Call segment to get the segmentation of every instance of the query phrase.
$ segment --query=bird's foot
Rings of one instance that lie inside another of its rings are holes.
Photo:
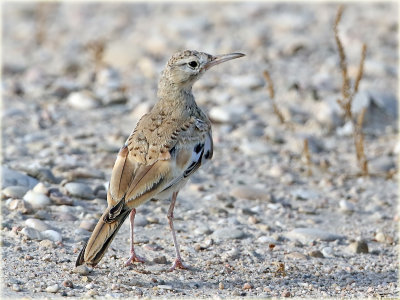
[[[167,270],[170,272],[171,272],[176,269],[188,269],[189,267],[183,264],[182,260],[177,258],[176,257],[174,264]]]
[[[141,256],[138,256],[134,253],[132,253],[129,259],[126,261],[125,266],[127,266],[131,265],[135,262],[145,263],[145,259],[140,257]]]

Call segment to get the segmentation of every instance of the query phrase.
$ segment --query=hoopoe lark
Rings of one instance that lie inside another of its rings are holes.
[[[202,52],[186,50],[175,54],[168,61],[159,81],[157,96],[158,100],[152,110],[141,118],[136,127],[119,152],[112,172],[107,195],[108,206],[96,226],[91,236],[77,258],[76,266],[86,263],[91,266],[97,265],[102,258],[125,219],[130,215],[131,245],[131,255],[125,265],[145,261],[134,253],[134,220],[137,207],[153,198],[158,199],[172,199],[167,215],[176,252],[176,259],[170,270],[177,268],[186,268],[182,261],[180,254],[173,223],[173,211],[178,193],[193,173],[213,155],[213,145],[210,121],[204,112],[197,106],[192,91],[192,86],[207,70],[216,65],[245,55],[236,53],[215,56]]]

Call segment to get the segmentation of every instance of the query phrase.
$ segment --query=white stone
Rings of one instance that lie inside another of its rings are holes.
[[[158,285],[157,287],[160,289],[169,290],[173,290],[172,286],[168,285]]]
[[[37,193],[44,194],[46,195],[48,192],[48,188],[41,182],[39,182],[33,189],[33,191]]]
[[[308,189],[299,188],[291,192],[291,193],[296,199],[303,200],[310,200],[317,199],[319,195],[318,193],[312,190]]]
[[[341,211],[346,212],[353,212],[355,211],[355,207],[354,204],[344,199],[342,199],[341,201],[340,199],[339,206]]]
[[[278,242],[275,239],[269,236],[259,236],[261,237],[257,238],[256,242],[264,244],[264,243],[271,244],[275,244]]]
[[[45,208],[50,205],[52,203],[50,198],[43,194],[37,193],[31,190],[25,194],[25,195],[23,199],[31,204],[34,209],[40,209]]]
[[[39,181],[34,178],[17,171],[10,169],[6,166],[2,166],[1,175],[2,173],[1,180],[1,186],[4,188],[10,186],[22,186],[30,188],[33,188],[38,182]]]
[[[65,184],[65,186],[64,186],[67,191],[69,195],[85,199],[92,199],[94,198],[94,194],[92,189],[87,185],[83,183],[77,182],[72,182]]]
[[[291,240],[298,241],[299,241],[304,244],[306,244],[316,240],[327,241],[333,241],[338,239],[342,239],[345,237],[332,233],[316,228],[296,228],[291,231],[286,233],[285,236]]]
[[[46,288],[46,292],[50,293],[54,293],[58,292],[59,288],[58,284],[54,284],[54,285],[49,286]]]
[[[51,226],[50,226],[44,222],[38,219],[30,218],[26,220],[25,223],[27,226],[35,229],[41,232],[47,230],[51,229]]]
[[[61,242],[62,240],[62,235],[58,232],[54,230],[46,230],[42,232],[41,233],[42,237],[51,241],[56,242]]]
[[[9,186],[2,190],[2,193],[5,197],[10,198],[21,199],[25,195],[28,190],[28,188],[23,186]]]
[[[89,91],[80,91],[78,92],[74,92],[69,95],[67,101],[70,106],[75,109],[82,110],[86,110],[95,108],[99,106],[99,102],[95,99],[93,94]]]
[[[213,234],[212,234],[215,238],[220,240],[233,239],[240,239],[244,237],[245,236],[244,232],[237,228],[226,227],[222,227],[213,232]]]
[[[324,247],[321,251],[321,252],[324,256],[325,257],[332,257],[336,256],[334,254],[333,248],[331,247]]]
[[[22,213],[23,214],[29,214],[33,212],[33,208],[32,208],[31,204],[24,200],[20,199],[13,199],[11,198],[6,201],[6,207],[7,205],[10,210],[16,210]]]
[[[352,122],[348,121],[343,126],[336,129],[336,132],[338,136],[350,136],[352,135],[354,130],[353,129],[354,127]]]
[[[41,240],[43,239],[41,233],[37,230],[33,228],[29,227],[25,227],[19,232],[24,235],[29,239],[34,240]]]

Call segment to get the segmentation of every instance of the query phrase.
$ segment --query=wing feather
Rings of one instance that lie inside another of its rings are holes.
[[[158,152],[152,157],[152,160],[145,160],[142,158],[147,156],[150,148],[153,149],[152,153],[155,151],[154,146],[159,144],[153,142],[150,147],[146,135],[141,131],[136,129],[128,139],[126,144],[120,150],[113,169],[110,181],[108,197],[108,202],[112,212],[108,217],[113,218],[117,217],[119,212],[123,211],[127,208],[131,209],[152,198],[156,198],[157,194],[161,193],[178,184],[196,171],[206,160],[211,159],[213,149],[211,134],[207,129],[204,122],[199,125],[198,121],[193,127],[194,117],[187,122],[183,122],[186,126],[180,125],[179,130],[174,130],[170,140],[163,140],[162,145],[168,145],[168,148],[160,148]]]
[[[129,151],[127,145],[124,145],[120,150],[113,168],[110,181],[109,188],[111,196],[112,197],[108,197],[109,205],[112,206],[116,205],[123,197],[135,173],[135,169],[139,166],[138,165],[137,161],[133,159],[129,155]]]

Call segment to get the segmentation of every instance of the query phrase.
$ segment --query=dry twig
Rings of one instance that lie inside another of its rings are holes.
[[[275,276],[279,276],[277,275],[279,274],[285,277],[286,276],[285,265],[283,262],[279,261],[280,262],[273,262],[273,264],[277,266],[277,268],[275,272],[274,273]]]
[[[104,53],[106,46],[106,41],[102,39],[98,39],[100,40],[96,40],[89,42],[86,46],[86,48],[90,54],[91,55],[96,67],[96,69],[99,69],[103,64],[103,59]]]
[[[312,164],[311,157],[309,149],[308,139],[304,139],[304,146],[303,151],[304,157],[306,161],[307,169],[307,176],[311,176],[312,174]]]
[[[366,107],[360,112],[356,120],[352,113],[352,102],[354,97],[358,91],[360,82],[364,72],[364,65],[367,47],[365,43],[363,45],[358,71],[352,92],[351,90],[350,79],[348,75],[346,58],[343,46],[338,33],[338,25],[341,19],[344,8],[342,4],[338,10],[334,25],[334,33],[336,42],[338,49],[340,61],[340,66],[342,74],[342,88],[341,90],[342,98],[337,100],[338,103],[342,109],[344,114],[344,118],[352,123],[353,127],[353,135],[356,154],[358,164],[361,170],[361,174],[364,176],[368,176],[368,162],[365,154],[364,141],[364,136],[362,128],[366,111]]]
[[[342,87],[341,91],[342,95],[342,99],[338,99],[337,101],[344,111],[346,119],[352,119],[352,114],[351,110],[352,98],[350,92],[350,80],[348,74],[346,57],[343,46],[338,33],[338,26],[342,16],[344,8],[342,4],[338,10],[334,26],[334,33],[336,42],[338,49],[340,60],[340,66],[342,73]]]
[[[275,114],[278,118],[281,124],[283,124],[285,123],[285,119],[282,113],[279,109],[275,101],[275,94],[273,82],[268,71],[266,69],[263,73],[263,75],[265,79],[268,84],[268,89],[270,98],[272,102],[273,110]]]
[[[364,117],[365,117],[366,109],[367,108],[363,108],[357,119],[357,123],[355,124],[354,133],[353,131],[354,136],[354,140],[356,151],[357,160],[363,176],[367,176],[368,174],[368,162],[365,155],[364,146],[364,135],[362,130]]]

